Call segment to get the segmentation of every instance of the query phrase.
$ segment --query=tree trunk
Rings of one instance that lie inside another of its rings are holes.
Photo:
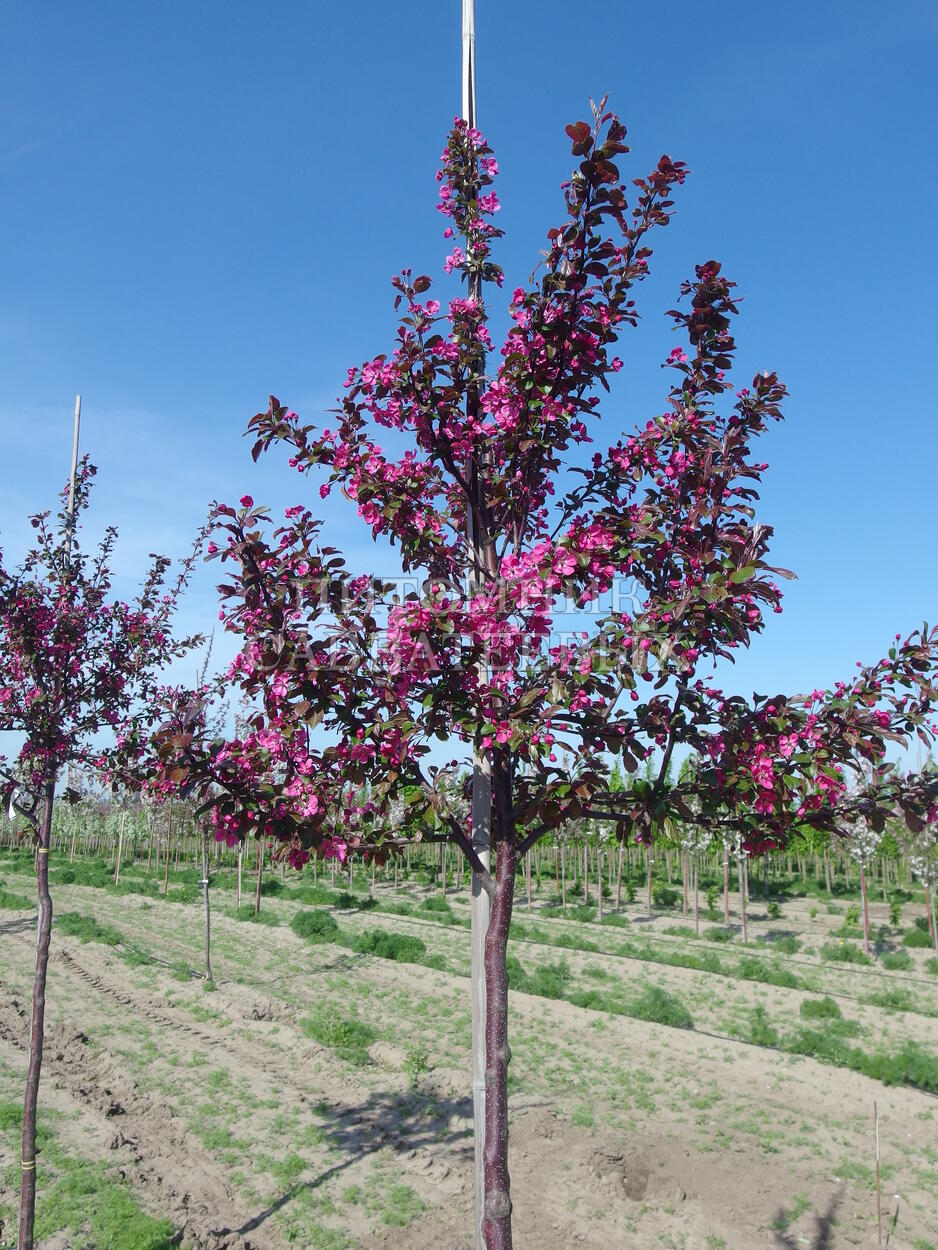
[[[696,856],[693,863],[694,912],[695,914],[695,932],[698,938],[700,934],[699,917],[699,900],[698,877],[698,869]]]
[[[210,907],[208,861],[208,854],[206,838],[203,833],[202,840],[202,882],[204,897],[205,960],[204,981],[208,984],[213,983],[213,978],[210,960]]]
[[[254,907],[254,917],[258,916],[260,907],[261,887],[263,868],[264,852],[266,839],[262,837],[258,842],[257,867],[256,883]]]
[[[508,1065],[510,1061],[508,1038],[508,984],[506,963],[508,936],[511,919],[517,855],[513,841],[506,839],[498,843],[495,886],[485,946],[486,1015],[485,1020],[486,1066],[485,1140],[483,1154],[485,1195],[482,1228],[487,1250],[512,1250],[510,1181],[508,1166]]]
[[[730,922],[729,901],[729,868],[728,847],[724,846],[724,924],[728,927]]]
[[[171,852],[170,843],[172,831],[172,822],[173,812],[172,799],[169,799],[167,835],[166,842],[164,848],[164,880],[162,893],[165,898],[168,892],[168,880],[169,864]]]
[[[121,817],[117,847],[114,876],[114,884],[117,885],[119,881],[123,843],[125,813],[121,812]]]
[[[237,861],[237,876],[236,899],[236,910],[240,911],[242,890],[242,865],[243,847],[239,841]]]
[[[561,894],[562,908],[565,915],[566,910],[566,902],[565,859],[565,848],[562,844],[560,857],[561,873]]]
[[[597,870],[598,892],[598,919],[601,924],[603,918],[603,883],[602,879],[603,861],[603,852],[597,848]]]
[[[52,904],[48,882],[48,860],[54,802],[55,782],[54,777],[45,784],[43,815],[40,827],[37,870],[38,902],[37,944],[30,1033],[28,1070],[24,1102],[22,1138],[22,1178],[20,1200],[18,1250],[33,1250],[33,1238],[36,1186],[36,1134],[38,1095],[43,1049],[46,976],[51,938]]]
[[[650,914],[652,906],[652,859],[651,846],[649,846],[647,853],[647,907]]]
[[[618,857],[616,888],[616,912],[621,911],[621,886],[624,851],[624,844],[620,842]]]
[[[532,878],[531,851],[529,849],[526,855],[525,866],[527,911],[531,911],[532,907]]]
[[[869,917],[864,867],[861,862],[859,869],[859,874],[863,915],[864,945],[864,952],[869,957]]]
[[[742,934],[744,943],[748,941],[745,887],[744,875],[745,871],[744,866],[744,857],[741,855],[737,857],[738,871],[738,880],[740,899],[740,907],[742,927]]]

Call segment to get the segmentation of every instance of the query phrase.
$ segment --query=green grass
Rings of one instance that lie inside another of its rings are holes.
[[[869,966],[872,961],[859,947],[847,942],[834,943],[828,942],[823,945],[820,953],[823,960],[829,962],[838,962],[865,966]]]
[[[377,901],[370,894],[362,895],[357,895],[347,892],[338,892],[333,895],[332,901],[335,907],[341,910],[371,910],[377,906]]]
[[[903,987],[890,987],[890,988],[874,992],[862,999],[864,1004],[876,1006],[888,1011],[916,1011],[916,1003],[910,991]]]
[[[801,940],[792,935],[786,935],[774,939],[767,937],[761,938],[772,951],[774,953],[778,953],[786,955],[794,955],[801,949],[803,944]]]
[[[281,923],[281,919],[277,914],[262,907],[255,916],[253,903],[243,905],[233,913],[236,920],[244,922],[258,924],[270,927],[278,927]]]
[[[353,949],[359,953],[368,954],[402,963],[423,963],[426,956],[426,945],[421,939],[411,935],[392,933],[377,929],[364,931],[353,941]]]
[[[810,1208],[810,1203],[805,1194],[796,1194],[790,1209],[781,1211],[772,1222],[771,1227],[776,1230],[784,1232],[788,1227]]]
[[[168,1250],[177,1243],[174,1226],[167,1220],[150,1217],[134,1200],[127,1186],[111,1175],[105,1165],[84,1160],[65,1152],[47,1128],[41,1128],[38,1134],[39,1161],[37,1167],[36,1240],[40,1243],[58,1233],[66,1233],[72,1250]],[[17,1150],[21,1121],[21,1107],[13,1103],[0,1103],[0,1129],[12,1150]]]
[[[111,926],[101,924],[92,917],[76,912],[66,912],[57,917],[56,924],[57,930],[61,935],[77,937],[82,943],[96,942],[112,946],[120,945],[124,940],[122,934]]]
[[[784,1049],[794,1054],[811,1056],[821,1061],[858,1071],[887,1085],[905,1084],[938,1094],[938,1058],[928,1053],[917,1042],[907,1041],[895,1052],[868,1052],[862,1048],[848,1046],[829,1023],[825,1030],[803,1029],[784,1041]]]
[[[789,969],[779,964],[768,964],[760,959],[747,957],[741,959],[735,970],[737,975],[742,979],[760,982],[787,988],[800,988],[801,982],[797,975]]]
[[[311,943],[315,944],[328,943],[336,941],[340,931],[337,922],[329,912],[323,911],[300,911],[293,918],[290,926],[294,933]]]
[[[886,969],[892,971],[907,971],[913,967],[913,961],[907,950],[901,950],[894,952],[885,952],[881,957],[880,961],[882,966]]]
[[[31,899],[27,896],[12,892],[7,891],[3,886],[0,886],[0,910],[35,910],[37,904],[35,899]]]
[[[376,1036],[375,1030],[355,1017],[343,1016],[333,1008],[324,1006],[303,1022],[302,1027],[304,1034],[332,1050],[345,1061],[356,1066],[364,1066],[370,1062],[370,1047]]]
[[[455,923],[455,917],[449,905],[445,899],[439,896],[434,895],[424,898],[419,906],[419,910],[431,913],[434,918],[445,924]]]
[[[526,972],[516,956],[509,955],[507,959],[509,989],[553,999],[561,999],[566,997],[570,978],[570,970],[565,961],[540,965],[531,973]]]
[[[932,944],[928,934],[927,930],[916,925],[905,934],[902,940],[905,946],[915,948],[929,948]]]
[[[749,1012],[749,1027],[748,1040],[753,1044],[763,1046],[777,1046],[779,1039],[778,1033],[763,1005],[758,1005]]]
[[[424,1205],[415,1191],[409,1185],[397,1183],[389,1186],[384,1198],[381,1214],[383,1223],[391,1227],[405,1227],[412,1223],[423,1211]]]
[[[800,1006],[800,1015],[806,1019],[816,1020],[821,1019],[828,1020],[841,1018],[840,1008],[836,1001],[828,995],[821,999],[804,1000]]]
[[[684,1029],[693,1029],[693,1019],[689,1011],[679,998],[658,986],[649,986],[635,999],[630,1002],[627,1008],[627,1014],[638,1019]]]

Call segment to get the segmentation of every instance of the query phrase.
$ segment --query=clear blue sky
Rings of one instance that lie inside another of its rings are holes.
[[[393,326],[389,277],[403,265],[438,274],[444,250],[433,175],[446,130],[459,105],[460,0],[403,3],[162,3],[158,5],[7,1],[0,44],[0,214],[5,255],[0,286],[0,541],[12,556],[23,548],[26,514],[46,505],[67,474],[73,393],[84,394],[83,444],[100,467],[95,516],[121,526],[120,571],[128,576],[146,550],[182,551],[212,497],[297,502],[305,491],[276,454],[254,467],[241,431],[270,391],[315,420],[339,392],[347,366],[388,347]],[[775,559],[801,576],[787,591],[785,609],[727,682],[741,689],[806,689],[849,673],[856,658],[876,659],[892,634],[936,616],[936,398],[938,11],[932,0],[688,3],[653,4],[477,0],[479,120],[498,152],[507,289],[527,276],[560,205],[558,185],[572,166],[563,124],[585,115],[587,97],[608,91],[633,136],[635,176],[666,150],[692,167],[641,298],[645,322],[627,342],[622,386],[606,412],[609,437],[660,410],[665,384],[657,365],[673,344],[664,313],[694,263],[716,255],[746,298],[738,324],[742,380],[761,367],[776,368],[791,389],[787,421],[766,439],[767,476],[759,518],[776,526]],[[376,560],[368,538],[333,500],[322,508],[353,562]],[[212,622],[209,576],[185,609],[191,624]]]

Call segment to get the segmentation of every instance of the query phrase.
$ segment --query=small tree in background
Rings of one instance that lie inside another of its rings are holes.
[[[191,558],[168,589],[169,559],[155,555],[138,596],[131,604],[111,598],[111,561],[117,532],[109,527],[94,554],[82,551],[76,537],[77,521],[87,506],[95,469],[85,458],[79,465],[74,484],[74,511],[64,507],[53,522],[47,512],[31,518],[36,542],[17,571],[5,569],[0,551],[0,730],[22,735],[22,744],[13,762],[0,759],[0,796],[33,826],[37,862],[39,922],[23,1125],[19,1250],[32,1248],[36,1184],[36,1115],[43,1046],[46,976],[51,935],[52,903],[49,891],[48,859],[57,781],[69,767],[111,785],[133,772],[146,742],[158,674],[168,663],[186,653],[197,640],[172,637],[172,618],[191,566]]]

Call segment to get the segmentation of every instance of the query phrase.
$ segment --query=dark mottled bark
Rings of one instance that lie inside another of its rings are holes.
[[[48,885],[48,863],[51,834],[55,784],[52,780],[46,784],[37,858],[38,905],[38,932],[31,1021],[28,1070],[24,1104],[22,1139],[22,1178],[18,1238],[18,1250],[32,1250],[36,1186],[36,1134],[38,1095],[43,1052],[45,997],[48,960],[51,939],[52,903]]]

